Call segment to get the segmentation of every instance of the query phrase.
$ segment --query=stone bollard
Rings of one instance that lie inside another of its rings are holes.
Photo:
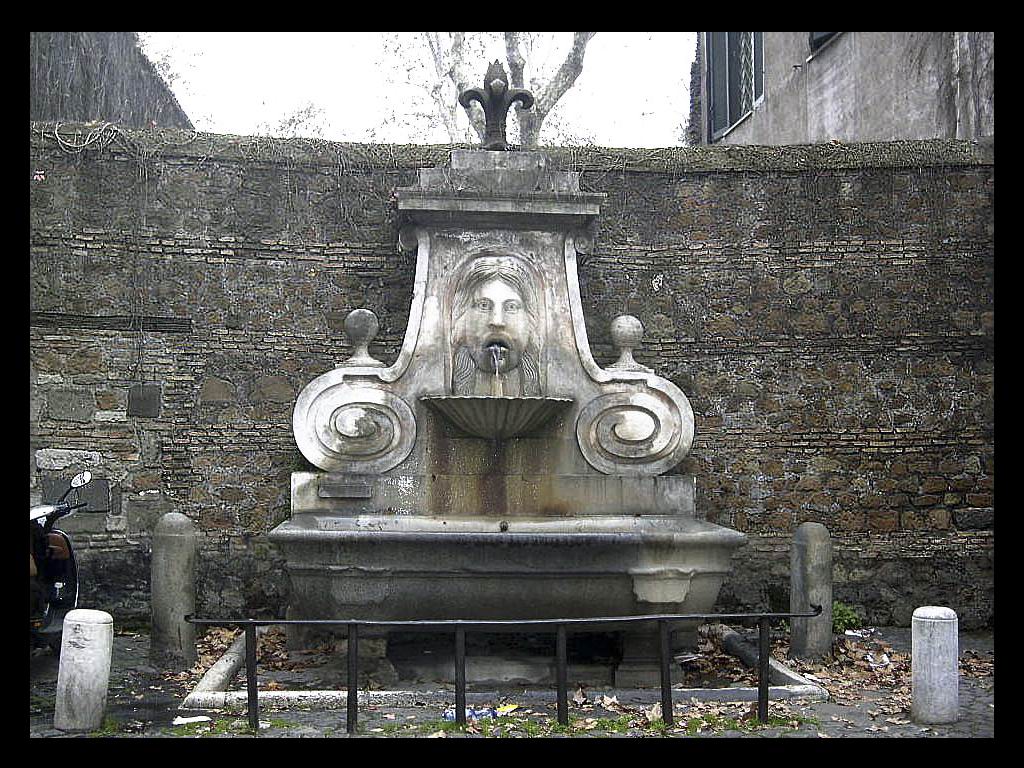
[[[153,534],[151,570],[151,606],[152,618],[150,652],[151,658],[169,666],[179,665],[189,667],[196,662],[195,626],[185,621],[184,616],[195,611],[195,573],[197,549],[195,528],[191,520],[183,514],[171,512],[160,517]]]
[[[57,730],[78,732],[98,730],[102,725],[106,706],[113,638],[113,623],[110,614],[98,610],[77,609],[69,612],[64,618],[55,703],[54,726]]]
[[[809,610],[809,605],[822,605],[822,613],[816,618],[791,618],[791,642],[790,657],[801,659],[818,659],[831,655],[833,638],[832,623],[832,555],[830,537],[827,527],[819,523],[805,522],[797,527],[791,546],[791,571],[790,610],[795,613]]]
[[[915,722],[925,724],[946,724],[956,722],[959,715],[958,684],[958,620],[955,612],[947,607],[923,606],[914,611],[912,619],[912,717]]]

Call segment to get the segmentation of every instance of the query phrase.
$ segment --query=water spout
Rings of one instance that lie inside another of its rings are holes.
[[[507,349],[504,345],[495,343],[488,346],[488,350],[490,351],[495,374],[491,394],[499,397],[503,396],[503,388],[501,376],[501,369]]]

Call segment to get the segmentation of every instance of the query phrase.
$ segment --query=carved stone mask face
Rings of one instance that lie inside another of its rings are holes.
[[[504,373],[519,366],[530,339],[531,321],[522,296],[514,287],[504,280],[494,277],[480,284],[473,292],[470,305],[462,316],[463,330],[462,337],[478,369],[491,373],[497,372]]]

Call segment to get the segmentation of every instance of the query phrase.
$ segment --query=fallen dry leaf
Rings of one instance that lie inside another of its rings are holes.
[[[587,697],[585,693],[584,687],[582,684],[578,684],[578,687],[572,698],[573,703],[580,707],[583,704],[587,701]]]

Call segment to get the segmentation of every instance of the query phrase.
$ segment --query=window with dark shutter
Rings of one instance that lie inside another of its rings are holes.
[[[816,51],[838,33],[836,32],[809,32],[809,46],[812,53]]]
[[[707,81],[709,102],[708,115],[710,141],[716,141],[748,114],[763,97],[763,32],[708,32],[706,36]]]

